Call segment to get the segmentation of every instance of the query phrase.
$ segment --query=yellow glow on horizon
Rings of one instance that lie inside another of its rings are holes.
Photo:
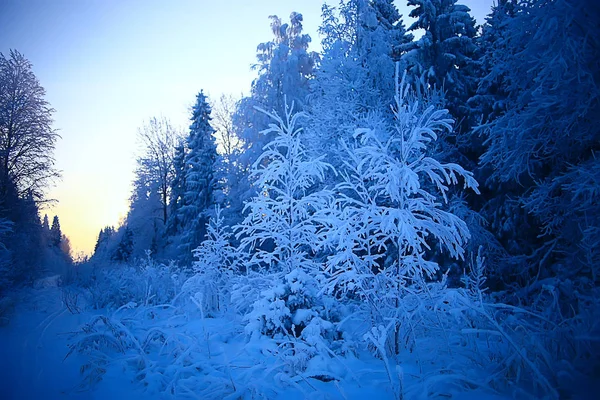
[[[49,192],[48,197],[60,200],[51,206],[40,210],[41,218],[44,214],[48,214],[50,224],[54,215],[58,215],[62,232],[69,238],[73,257],[81,253],[88,255],[92,254],[100,229],[110,225],[117,227],[120,221],[126,214],[128,207],[128,199],[121,199],[117,196],[106,195],[115,191],[115,187],[106,184],[102,185],[94,185],[81,179],[65,179]],[[118,189],[119,194],[128,193]],[[90,199],[94,199],[93,204],[90,204]]]

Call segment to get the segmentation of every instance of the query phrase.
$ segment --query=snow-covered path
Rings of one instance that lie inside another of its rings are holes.
[[[25,290],[18,292],[19,298],[16,303],[14,312],[10,315],[10,323],[0,328],[0,373],[2,377],[2,397],[6,399],[53,399],[58,398],[81,399],[91,399],[89,393],[78,393],[75,386],[79,379],[78,362],[76,358],[64,360],[67,349],[67,337],[64,333],[73,330],[81,323],[83,315],[72,315],[62,305],[60,288],[52,288]]]
[[[121,384],[118,392],[109,393],[112,385],[100,385],[96,391],[80,390],[81,378],[79,369],[83,362],[82,356],[74,354],[65,359],[68,350],[67,343],[68,337],[67,333],[75,330],[90,318],[89,314],[72,314],[63,306],[61,288],[51,287],[52,288],[22,290],[18,293],[20,297],[7,325],[0,327],[0,369],[1,383],[0,387],[2,399],[48,399],[119,399],[132,398],[132,393],[124,390],[128,387]]]

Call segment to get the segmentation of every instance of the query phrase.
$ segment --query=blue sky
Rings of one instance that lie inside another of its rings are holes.
[[[55,125],[62,137],[56,148],[57,167],[63,171],[63,178],[48,194],[60,202],[46,213],[59,215],[63,231],[69,236],[76,251],[90,252],[93,248],[98,232],[104,225],[116,225],[126,212],[135,161],[137,128],[151,116],[165,116],[184,130],[188,124],[188,111],[198,91],[202,88],[213,99],[224,93],[238,94],[247,92],[255,75],[249,66],[255,61],[256,45],[271,39],[268,16],[274,14],[286,19],[293,10],[303,13],[305,31],[312,36],[315,51],[320,40],[317,34],[323,0],[206,1],[202,0],[145,1],[84,0],[0,0],[0,51],[6,54],[10,48],[20,50],[33,64],[35,73],[47,92],[47,99],[56,110]],[[493,0],[464,0],[459,2],[469,6],[480,24],[490,9]],[[403,14],[407,15],[406,0],[396,2]]]

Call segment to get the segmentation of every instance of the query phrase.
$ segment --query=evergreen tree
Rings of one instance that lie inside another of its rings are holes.
[[[111,252],[107,250],[111,246],[111,241],[116,233],[114,227],[110,226],[106,226],[106,227],[100,230],[97,240],[96,244],[95,244],[93,257],[100,257],[105,256]]]
[[[131,260],[134,248],[133,233],[129,227],[125,227],[125,228],[120,241],[112,258],[117,261],[122,262],[128,262]]]
[[[185,160],[186,154],[185,143],[183,139],[180,139],[175,149],[175,154],[173,160],[173,179],[171,183],[171,186],[169,202],[169,216],[167,222],[167,233],[172,236],[180,233],[181,225],[180,214],[180,210],[182,206],[186,187],[185,180],[186,168]]]
[[[153,174],[148,174],[144,168],[137,168],[133,191],[130,200],[130,205],[128,213],[123,225],[118,230],[122,230],[128,227],[133,232],[134,240],[134,246],[133,257],[143,257],[146,250],[151,249],[156,256],[159,249],[163,249],[166,244],[164,235],[165,227],[163,223],[164,211],[161,194],[159,188],[159,182],[154,178]]]
[[[408,77],[414,79],[420,79],[420,86],[424,88],[431,87],[442,89],[445,93],[446,107],[458,123],[456,128],[461,133],[468,132],[470,126],[468,120],[469,112],[466,101],[476,92],[477,48],[475,40],[477,32],[474,18],[469,14],[470,10],[467,6],[456,4],[458,0],[409,0],[407,5],[416,7],[410,12],[410,17],[418,19],[409,27],[409,31],[424,30],[424,35],[417,41],[406,46],[407,53],[402,57],[403,63],[408,72]]]
[[[49,221],[48,216],[49,215],[45,214],[42,223],[42,227],[44,231],[49,231],[50,229]]]
[[[481,127],[487,147],[482,159],[482,165],[490,171],[489,185],[498,196],[486,206],[487,215],[495,222],[495,231],[511,255],[513,268],[504,279],[511,284],[516,280],[523,285],[536,285],[545,278],[556,276],[567,279],[590,277],[597,281],[600,256],[597,237],[600,230],[598,191],[599,172],[598,153],[600,114],[600,43],[597,36],[589,33],[597,31],[598,9],[576,0],[533,0],[525,2],[506,1],[497,9],[492,19],[495,23],[495,40],[484,55],[489,68],[480,88],[496,95],[489,102],[492,108],[487,114],[488,122]],[[568,298],[574,293],[565,286],[563,294]]]
[[[60,224],[58,216],[55,215],[50,229],[50,243],[51,245],[56,247],[60,246],[62,235]]]
[[[179,211],[180,219],[183,227],[180,248],[185,260],[191,260],[191,251],[197,247],[206,235],[206,226],[211,210],[215,203],[215,193],[218,181],[216,175],[218,157],[215,142],[213,135],[214,131],[210,124],[210,118],[211,109],[207,99],[202,90],[197,96],[196,102],[192,109],[190,131],[186,142],[187,152],[184,158],[185,176],[184,174],[185,191],[183,195],[183,201]]]

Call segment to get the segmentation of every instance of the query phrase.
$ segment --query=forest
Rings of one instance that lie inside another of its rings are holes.
[[[411,23],[406,25],[393,0],[341,0],[336,6],[322,5],[319,52],[311,51],[311,37],[303,31],[303,14],[269,17],[272,37],[257,46],[254,81],[248,94],[210,99],[200,87],[189,114],[190,128],[181,132],[165,117],[149,118],[138,131],[140,144],[128,212],[119,225],[102,227],[90,257],[74,257],[57,216],[48,215],[48,190],[60,177],[53,151],[60,136],[52,126],[54,112],[28,58],[16,49],[0,56],[0,326],[2,389],[9,398],[346,399],[511,398],[588,399],[600,390],[600,290],[600,91],[600,5],[591,0],[497,0],[481,26],[459,0],[409,0]],[[39,332],[25,346],[15,344],[24,332]],[[33,360],[45,366],[31,385]]]

